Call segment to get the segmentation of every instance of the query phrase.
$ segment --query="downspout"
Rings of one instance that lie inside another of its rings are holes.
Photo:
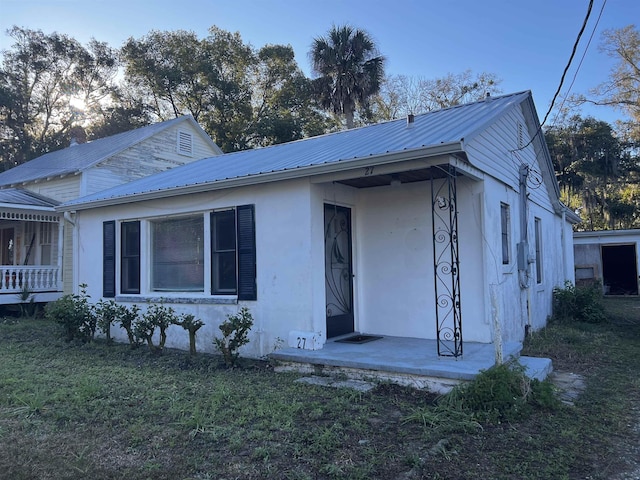
[[[566,222],[566,207],[562,207],[562,212],[561,235],[562,249],[563,273],[563,282],[566,282],[568,277],[567,274],[567,264],[566,259],[567,253],[566,236],[565,232]]]
[[[71,215],[69,211],[65,211],[63,215],[64,215],[64,219],[74,227],[75,227],[75,220],[74,222],[71,218]]]

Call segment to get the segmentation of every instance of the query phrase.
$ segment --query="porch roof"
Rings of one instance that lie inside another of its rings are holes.
[[[0,189],[0,208],[27,208],[31,210],[43,210],[52,212],[54,207],[60,204],[60,202],[45,196],[20,188],[9,188],[5,189]]]
[[[410,124],[407,119],[395,120],[374,125],[324,135],[258,149],[242,151],[204,159],[63,204],[57,210],[76,210],[202,191],[320,174],[371,165],[423,158],[428,156],[464,152],[464,142],[475,136],[506,111],[531,98],[531,92],[525,91],[417,115]]]

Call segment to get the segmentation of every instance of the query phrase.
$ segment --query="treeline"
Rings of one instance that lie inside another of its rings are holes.
[[[325,133],[342,128],[350,112],[357,126],[399,116],[480,98],[487,91],[498,93],[498,80],[491,74],[474,75],[468,72],[429,82],[398,77],[384,77],[384,58],[364,31],[347,27],[334,27],[326,36],[314,39],[315,58],[313,68],[318,78],[308,79],[296,62],[292,47],[287,45],[266,45],[257,49],[244,42],[239,33],[231,33],[213,26],[204,39],[189,31],[153,31],[139,39],[129,38],[119,49],[94,39],[84,46],[68,35],[14,27],[6,33],[15,41],[10,49],[3,52],[0,67],[0,169],[4,170],[50,151],[68,146],[71,137],[92,140],[185,114],[191,114],[225,152],[270,145]],[[341,77],[351,79],[352,85],[339,85]],[[338,62],[340,54],[351,59],[343,65]],[[348,75],[341,75],[343,68],[351,69]]]
[[[239,33],[231,33],[213,26],[203,39],[188,31],[152,31],[140,38],[129,38],[119,49],[94,39],[84,46],[68,35],[14,27],[7,31],[14,43],[0,57],[0,172],[53,150],[68,146],[72,137],[81,142],[100,138],[185,114],[192,115],[225,153],[286,142],[354,126],[368,124],[455,105],[502,93],[495,74],[464,72],[431,79],[384,75],[385,58],[365,31],[346,26],[331,28],[325,36],[314,37],[309,54],[314,78],[308,78],[297,63],[291,45],[266,45],[258,49],[243,41]],[[606,82],[586,94],[573,96],[568,104],[574,113],[585,102],[619,107],[630,120],[613,125],[591,118],[567,115],[545,130],[564,201],[585,219],[579,229],[628,228],[640,227],[640,187],[638,169],[638,149],[640,135],[640,43],[638,30],[633,26],[604,32],[600,49],[618,62]]]

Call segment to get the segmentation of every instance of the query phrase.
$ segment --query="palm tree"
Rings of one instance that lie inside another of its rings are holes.
[[[384,57],[378,54],[377,48],[369,35],[366,31],[354,28],[348,25],[339,27],[333,26],[325,37],[318,37],[313,40],[310,55],[313,71],[319,76],[314,82],[314,90],[322,107],[336,114],[343,114],[346,120],[347,128],[354,128],[354,113],[357,106],[366,107],[369,97],[378,92],[384,75]]]

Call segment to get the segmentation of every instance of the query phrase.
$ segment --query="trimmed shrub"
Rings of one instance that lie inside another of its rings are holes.
[[[135,304],[130,307],[122,306],[119,317],[120,327],[126,330],[131,348],[136,348],[140,345],[141,339],[137,337],[134,331],[134,327],[138,321],[139,310],[141,309]]]
[[[194,315],[190,314],[183,314],[178,318],[177,324],[181,326],[188,331],[189,337],[190,351],[190,355],[196,355],[196,333],[204,324],[204,322],[198,319],[196,319]]]
[[[248,334],[253,325],[253,317],[247,307],[242,307],[237,314],[231,315],[227,315],[227,319],[219,327],[223,335],[222,338],[214,338],[213,341],[215,346],[221,353],[227,367],[232,367],[236,365],[239,355],[239,348],[249,342]]]
[[[167,307],[162,304],[152,304],[135,324],[133,330],[135,335],[147,343],[151,351],[159,353],[163,350],[165,345],[167,336],[166,331],[171,324],[178,324],[178,318],[175,312],[171,307]],[[160,334],[159,342],[157,346],[153,344],[153,337],[156,328],[159,328]]]

